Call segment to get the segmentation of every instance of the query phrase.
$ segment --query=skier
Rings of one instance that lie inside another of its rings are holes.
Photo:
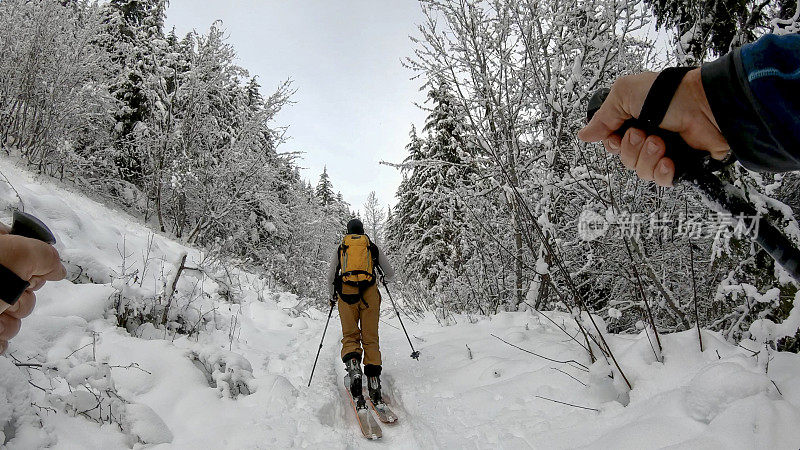
[[[366,374],[369,398],[374,407],[382,404],[380,376],[382,369],[382,364],[378,332],[381,298],[376,281],[379,275],[391,280],[395,272],[385,255],[365,234],[362,222],[356,218],[347,223],[347,231],[330,264],[327,280],[331,290],[331,305],[337,304],[343,332],[341,356],[346,368],[350,382],[350,390],[357,409],[366,409],[366,402],[363,395],[362,376]],[[363,375],[361,370],[362,355],[364,366]]]
[[[780,36],[769,34],[718,59],[688,72],[681,81],[659,126],[663,129],[678,132],[691,147],[709,152],[716,159],[724,159],[730,151],[746,168],[757,171],[782,172],[800,169],[800,96],[800,34]],[[614,84],[606,100],[587,126],[577,136],[587,142],[602,141],[609,153],[618,154],[625,167],[635,170],[641,179],[654,181],[661,186],[673,185],[674,162],[665,156],[665,143],[656,135],[647,135],[642,129],[630,128],[623,137],[615,133],[625,120],[639,115],[650,88],[658,73],[648,72],[619,78]]]

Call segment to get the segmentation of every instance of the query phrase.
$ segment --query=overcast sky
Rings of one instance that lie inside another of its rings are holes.
[[[401,66],[401,59],[412,54],[412,44],[408,36],[414,34],[422,16],[418,3],[411,0],[170,0],[167,23],[182,35],[192,30],[204,33],[215,20],[220,20],[239,56],[239,64],[258,77],[265,95],[269,95],[283,80],[292,79],[297,92],[293,98],[296,104],[287,106],[278,117],[276,124],[290,126],[289,133],[292,138],[281,150],[305,152],[302,175],[316,185],[325,164],[335,187],[354,208],[360,209],[369,191],[375,190],[381,202],[394,204],[394,193],[402,177],[396,169],[378,164],[381,160],[400,162],[405,156],[405,148],[412,123],[420,127],[426,115],[412,103],[424,100],[425,94],[419,91],[419,81],[410,81],[413,73]]]

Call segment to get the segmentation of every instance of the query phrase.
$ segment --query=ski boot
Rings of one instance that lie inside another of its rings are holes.
[[[367,394],[374,411],[381,422],[388,423],[393,423],[397,422],[398,418],[385,402],[385,399],[383,398],[380,377],[382,369],[381,365],[374,365],[368,364],[364,366],[364,374],[367,378]]]
[[[383,403],[381,392],[381,385],[379,376],[372,376],[367,378],[368,390],[368,394],[370,399],[374,405],[379,405]]]
[[[375,405],[383,404],[381,393],[381,387],[380,376],[382,367],[379,365],[370,365],[365,365],[364,371],[367,378],[368,395],[374,406]]]
[[[357,408],[358,409],[362,409],[366,408],[366,402],[363,395],[363,391],[362,380],[363,376],[360,361],[360,356],[356,353],[345,355],[345,363],[350,383],[350,391]]]

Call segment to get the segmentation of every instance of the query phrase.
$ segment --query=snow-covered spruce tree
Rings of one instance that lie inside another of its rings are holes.
[[[656,16],[656,26],[674,29],[676,49],[680,57],[690,63],[699,63],[714,55],[721,55],[736,47],[755,40],[757,36],[772,28],[772,19],[789,20],[796,12],[797,0],[760,1],[754,0],[725,0],[712,2],[689,0],[645,0]]]
[[[469,296],[462,292],[467,283],[462,278],[467,259],[472,252],[464,234],[467,230],[464,194],[469,195],[473,183],[474,169],[464,133],[463,116],[446,83],[440,83],[431,89],[428,96],[432,105],[423,131],[428,135],[421,139],[412,127],[408,146],[409,154],[401,166],[405,177],[398,190],[398,203],[388,224],[387,238],[391,252],[398,257],[403,277],[408,279],[407,288],[419,284],[419,293],[433,303],[446,301],[461,304],[466,303]]]
[[[321,175],[320,176],[319,181],[316,188],[316,197],[320,204],[324,206],[330,205],[336,200],[335,196],[330,179],[327,172],[327,167],[325,166]]]
[[[414,161],[422,161],[424,158],[422,154],[422,141],[419,137],[415,126],[412,125],[409,135],[409,143],[405,146],[409,154],[405,159],[405,163],[401,168],[403,179],[398,187],[397,194],[398,201],[395,207],[393,216],[387,223],[386,237],[390,253],[399,254],[405,246],[405,235],[417,219],[417,215],[418,191],[415,184],[420,181],[416,177],[413,181],[409,178],[414,175],[409,164]],[[405,260],[402,265],[405,266]]]
[[[165,0],[111,0],[103,6],[104,30],[98,41],[110,55],[113,64],[107,68],[107,76],[111,81],[110,92],[118,101],[118,107],[114,113],[115,120],[114,133],[114,161],[124,181],[139,182],[144,176],[144,160],[136,143],[136,138],[131,134],[144,122],[151,112],[153,104],[146,93],[147,87],[153,77],[157,77],[155,65],[157,53],[161,53],[164,36],[163,29],[167,5]]]

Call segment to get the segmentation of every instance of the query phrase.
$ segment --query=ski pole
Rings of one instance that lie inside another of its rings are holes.
[[[639,118],[630,118],[615,132],[621,136],[631,127],[642,129],[648,134],[658,135],[666,142],[666,156],[673,160],[675,167],[674,181],[684,183],[702,195],[719,212],[729,213],[735,219],[748,220],[755,233],[750,238],[770,255],[795,281],[800,282],[800,251],[789,238],[765,217],[758,213],[754,205],[745,199],[741,192],[729,183],[723,181],[712,173],[731,163],[732,159],[722,162],[712,159],[709,154],[692,148],[676,133],[658,128],[668,106],[672,95],[666,96],[671,88],[673,94],[678,85],[668,86],[670,81],[680,81],[681,69],[665,70],[654,83],[645,101]],[[587,122],[591,119],[609,94],[610,89],[601,89],[594,93],[589,102],[587,110]]]
[[[397,315],[398,319],[405,334],[412,350],[411,358],[419,360],[420,352],[415,350],[406,329],[402,320],[398,309],[394,301],[390,291],[384,277],[383,273],[381,273],[381,281],[386,291],[389,296],[390,300]]]
[[[36,217],[18,210],[13,212],[13,224],[9,234],[16,235],[38,240],[53,245],[56,243],[56,239],[48,227]],[[16,303],[19,298],[30,285],[27,281],[21,279],[14,273],[0,265],[0,314]]]
[[[308,387],[310,387],[313,376],[318,360],[321,350],[323,346],[324,339],[332,313],[335,303],[332,302],[330,308],[325,327],[322,336],[319,347],[308,383]]]

